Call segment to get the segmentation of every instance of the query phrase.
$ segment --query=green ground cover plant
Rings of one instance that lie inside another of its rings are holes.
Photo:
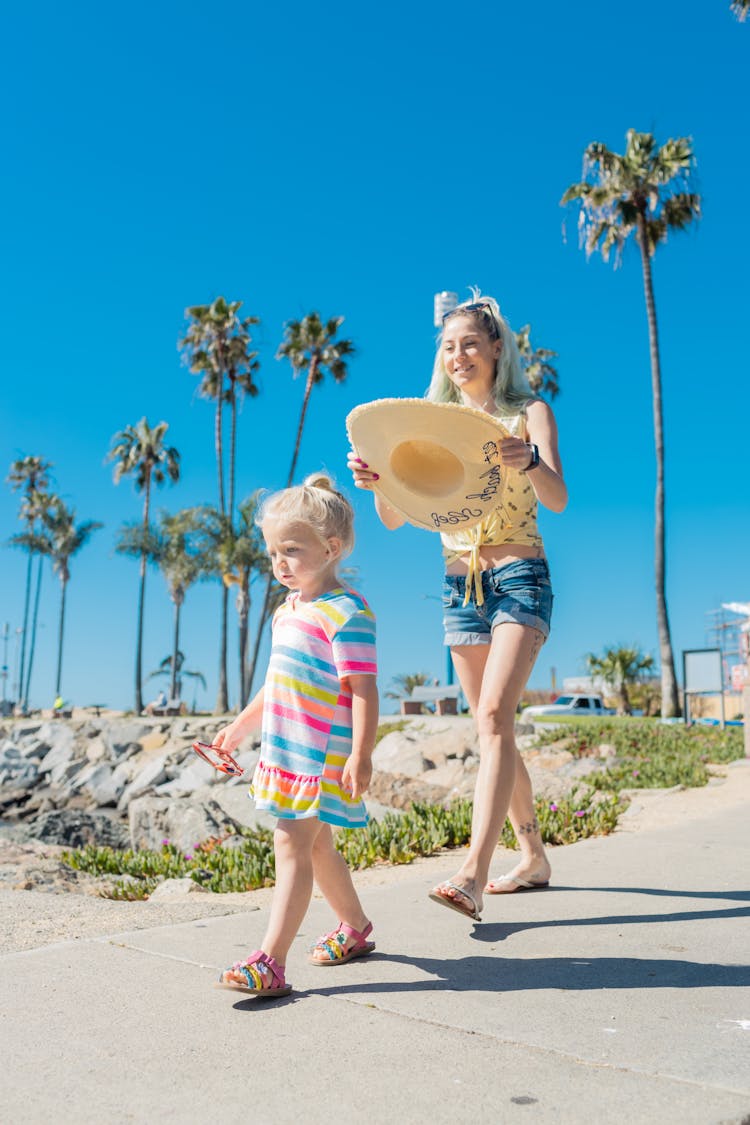
[[[707,763],[725,763],[745,756],[742,732],[735,729],[721,731],[715,728],[666,726],[649,720],[614,718],[556,725],[538,736],[537,745],[558,741],[563,737],[574,756],[593,756],[604,743],[616,751],[608,766],[589,775],[585,783],[557,800],[537,798],[535,806],[543,841],[550,844],[566,844],[594,835],[611,834],[628,803],[619,791],[629,788],[705,785],[709,777]],[[63,852],[63,861],[73,869],[99,876],[116,877],[101,892],[105,897],[130,900],[147,898],[162,879],[188,877],[214,893],[242,892],[274,884],[273,833],[266,829],[246,829],[226,839],[212,838],[185,852],[166,839],[159,850],[118,850],[94,846]],[[466,846],[470,840],[472,801],[459,798],[446,807],[416,803],[404,814],[389,813],[362,829],[338,831],[337,846],[353,870],[382,863],[401,864],[448,849]],[[516,848],[516,840],[510,822],[506,822],[500,841],[505,847]],[[381,735],[408,725],[398,721],[381,725]]]
[[[614,747],[615,756],[605,768],[588,776],[587,781],[595,789],[617,791],[626,788],[672,787],[676,785],[696,787],[705,785],[710,777],[706,764],[722,764],[744,757],[743,731],[734,727],[723,730],[714,727],[666,725],[647,719],[615,718],[580,722],[566,722],[539,734],[538,745],[565,739],[567,748],[576,756],[583,757],[595,754],[600,744]]]
[[[273,884],[275,875],[272,832],[266,829],[247,829],[225,840],[213,837],[185,852],[166,839],[159,850],[121,850],[92,846],[63,852],[62,859],[70,868],[98,876],[119,876],[101,890],[103,897],[130,900],[147,898],[162,879],[188,877],[214,893],[242,892]],[[408,864],[418,857],[433,855],[443,850],[465,846],[470,841],[472,801],[459,798],[446,807],[417,803],[405,814],[388,813],[379,821],[372,820],[366,828],[338,831],[335,843],[352,869],[370,867],[379,863]],[[587,787],[555,802],[537,799],[536,811],[545,843],[560,844],[613,831],[626,803],[613,794],[603,799]],[[507,823],[500,842],[514,848],[515,836]]]

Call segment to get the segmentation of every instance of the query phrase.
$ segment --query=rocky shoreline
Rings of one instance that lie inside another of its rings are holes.
[[[240,779],[221,774],[191,752],[193,740],[210,741],[227,720],[219,717],[135,718],[106,716],[47,720],[15,719],[0,724],[0,886],[100,893],[103,880],[69,870],[59,859],[63,849],[88,845],[158,849],[165,838],[185,850],[208,837],[229,835],[244,826],[273,825],[273,819],[256,811],[246,792],[258,755],[258,741],[247,738],[235,757],[245,772]],[[414,801],[437,804],[472,794],[478,765],[477,731],[471,718],[424,715],[405,719],[383,716],[383,734],[373,756],[374,774],[367,802],[372,816],[379,817],[387,811],[408,809]],[[518,741],[537,792],[555,798],[567,792],[602,763],[597,759],[576,759],[562,740],[539,748],[532,725],[518,727]],[[607,758],[611,748],[600,747],[600,758]]]

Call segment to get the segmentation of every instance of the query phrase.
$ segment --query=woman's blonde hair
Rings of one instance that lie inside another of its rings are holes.
[[[353,508],[344,495],[335,489],[331,478],[322,472],[308,476],[302,485],[291,487],[269,495],[262,502],[255,521],[260,528],[268,519],[285,523],[301,523],[309,526],[324,544],[331,538],[338,538],[342,545],[341,558],[351,553],[354,545]]]
[[[536,397],[523,370],[519,352],[514,333],[501,313],[497,301],[489,296],[481,296],[479,289],[473,287],[471,300],[461,303],[444,317],[444,323],[456,316],[464,316],[474,321],[478,330],[483,331],[493,340],[500,339],[503,344],[496,362],[494,386],[494,400],[500,414],[516,413],[523,409],[528,402]],[[461,394],[446,372],[443,360],[443,328],[439,335],[432,377],[426,396],[429,401],[462,403]]]

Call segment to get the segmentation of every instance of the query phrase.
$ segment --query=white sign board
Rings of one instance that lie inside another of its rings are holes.
[[[684,689],[686,693],[723,693],[721,649],[687,650],[683,651]]]

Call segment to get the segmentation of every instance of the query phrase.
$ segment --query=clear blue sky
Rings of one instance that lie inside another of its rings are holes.
[[[531,680],[538,688],[582,671],[582,655],[609,644],[635,643],[657,656],[653,578],[654,463],[648,342],[639,262],[633,248],[618,272],[578,251],[574,213],[563,242],[560,194],[580,176],[582,151],[594,139],[622,151],[627,128],[693,137],[705,215],[698,227],[659,250],[654,269],[662,348],[666,437],[669,605],[675,653],[705,645],[706,613],[725,601],[750,599],[750,524],[747,488],[748,376],[747,79],[750,27],[733,19],[727,2],[651,5],[643,30],[607,5],[479,5],[462,14],[454,3],[265,5],[55,5],[44,1],[6,15],[2,49],[3,169],[0,173],[3,475],[14,458],[32,454],[53,461],[57,488],[80,516],[107,525],[71,563],[63,693],[77,703],[131,707],[138,565],[112,553],[117,527],[140,516],[141,499],[127,480],[115,488],[105,457],[113,434],[143,417],[169,423],[168,439],[182,451],[183,479],[155,496],[156,509],[216,501],[212,404],[200,399],[176,349],[186,307],[223,294],[260,318],[261,396],[246,403],[240,419],[239,493],[284,485],[304,387],[274,355],[285,321],[313,310],[345,316],[343,331],[359,348],[346,383],[315,389],[302,448],[300,475],[326,465],[350,491],[357,511],[359,585],[378,614],[382,689],[401,671],[444,675],[438,595],[441,569],[438,537],[410,528],[390,534],[375,520],[370,497],[349,487],[344,416],[362,400],[421,394],[429,380],[434,344],[432,293],[476,284],[498,297],[514,328],[531,321],[534,343],[557,350],[562,392],[554,404],[571,499],[565,514],[541,516],[556,592],[553,631]],[[182,617],[187,666],[203,670],[209,683],[198,704],[213,705],[218,665],[218,586],[191,590]],[[53,696],[59,583],[47,572],[31,702],[48,706]],[[144,667],[148,671],[170,652],[171,606],[159,574],[148,583]],[[0,551],[0,624],[21,625],[25,556],[6,548]],[[0,539],[17,531],[18,496],[0,487]],[[235,617],[231,617],[230,697],[236,701]]]

